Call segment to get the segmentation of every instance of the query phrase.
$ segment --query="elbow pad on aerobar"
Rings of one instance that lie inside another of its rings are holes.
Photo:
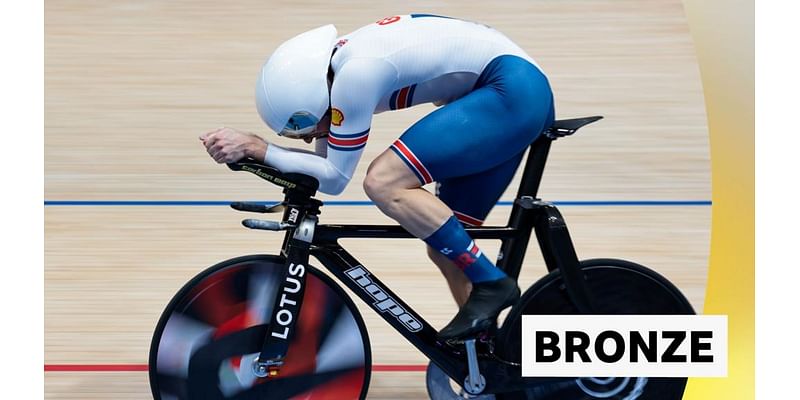
[[[336,195],[343,191],[350,179],[342,173],[327,159],[316,155],[300,152],[296,152],[271,144],[267,148],[265,160],[265,164],[272,166],[284,172],[298,173],[308,175],[316,178],[319,182],[319,191],[328,194]]]

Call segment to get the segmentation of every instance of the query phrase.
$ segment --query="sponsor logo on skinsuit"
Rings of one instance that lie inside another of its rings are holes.
[[[332,125],[337,126],[341,126],[341,125],[344,120],[344,116],[342,112],[338,109],[336,108],[332,108],[331,113],[331,121]]]
[[[375,22],[379,25],[387,25],[398,21],[402,17],[398,16],[390,16],[392,17],[387,17]]]

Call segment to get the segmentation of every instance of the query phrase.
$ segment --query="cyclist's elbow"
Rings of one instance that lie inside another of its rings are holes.
[[[320,182],[319,191],[326,194],[331,195],[338,195],[342,193],[347,186],[350,180],[348,177],[343,176],[339,175],[331,179],[327,179]]]

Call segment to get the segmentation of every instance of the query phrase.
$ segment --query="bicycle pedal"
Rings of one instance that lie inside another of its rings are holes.
[[[488,330],[481,332],[476,335],[476,339],[477,338],[479,343],[486,343],[493,342],[497,334],[497,330],[496,326],[492,326]]]
[[[466,341],[471,340],[476,340],[477,345],[493,343],[496,336],[497,327],[490,327],[490,329],[478,332],[473,335],[468,336],[464,337],[444,340],[446,344],[456,347],[460,347],[464,345]]]
[[[465,338],[460,338],[448,339],[443,342],[450,346],[461,349],[464,346],[466,341],[471,340],[476,340],[476,337],[463,337]]]

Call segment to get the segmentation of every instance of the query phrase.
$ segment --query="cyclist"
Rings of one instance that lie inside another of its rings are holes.
[[[368,138],[373,114],[429,103],[441,106],[406,130],[399,138],[370,164],[362,187],[379,209],[427,244],[429,257],[441,269],[460,308],[453,320],[438,333],[441,339],[463,338],[487,328],[495,317],[519,298],[519,288],[478,249],[463,225],[480,225],[510,182],[528,145],[554,121],[553,98],[547,78],[528,54],[501,33],[483,24],[431,14],[412,14],[385,18],[339,38],[332,24],[300,34],[280,45],[263,66],[256,85],[256,106],[263,121],[280,136],[316,141],[315,152],[280,147],[253,134],[223,127],[200,136],[209,154],[219,163],[235,162],[249,156],[284,171],[310,175],[319,179],[321,193],[340,194],[351,179]],[[437,181],[436,197],[421,186]]]

